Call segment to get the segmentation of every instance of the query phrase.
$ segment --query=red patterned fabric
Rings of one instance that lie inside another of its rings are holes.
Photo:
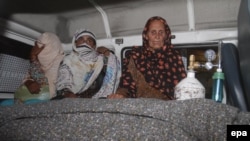
[[[168,96],[173,97],[174,93],[174,88],[177,83],[186,76],[185,68],[184,67],[181,56],[178,50],[174,49],[171,43],[171,32],[169,27],[167,23],[163,18],[159,17],[151,17],[147,22],[145,26],[142,34],[143,40],[143,47],[136,47],[138,46],[133,47],[131,53],[127,54],[126,59],[123,60],[123,65],[121,87],[128,88],[129,97],[137,97],[136,93],[138,86],[136,86],[131,74],[130,68],[128,68],[129,58],[132,57],[134,61],[136,67],[143,75],[146,81],[150,86],[155,88],[163,94]],[[165,45],[161,49],[155,50],[154,54],[151,50],[149,50],[148,42],[145,37],[150,23],[155,20],[160,20],[165,26],[165,30],[167,37],[165,41]]]

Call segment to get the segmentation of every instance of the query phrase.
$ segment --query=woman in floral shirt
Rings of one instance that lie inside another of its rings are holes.
[[[120,86],[115,94],[111,94],[108,98],[122,98],[126,97],[131,98],[137,98],[141,97],[148,98],[157,98],[161,99],[170,100],[174,99],[174,88],[179,81],[186,77],[185,69],[179,51],[174,49],[171,43],[171,31],[165,19],[161,17],[156,16],[150,18],[147,22],[142,33],[143,43],[142,47],[136,46],[128,53],[123,61],[122,71],[122,75],[120,83]]]

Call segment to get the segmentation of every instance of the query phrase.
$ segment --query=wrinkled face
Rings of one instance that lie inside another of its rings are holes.
[[[161,21],[157,20],[153,20],[149,26],[148,30],[146,34],[146,38],[148,41],[149,48],[153,50],[158,49],[164,46],[164,42],[166,38],[166,34],[164,25]]]
[[[91,36],[86,35],[79,37],[75,42],[76,48],[79,48],[83,46],[79,46],[85,43],[89,45],[91,47],[95,49],[96,47],[95,41]]]

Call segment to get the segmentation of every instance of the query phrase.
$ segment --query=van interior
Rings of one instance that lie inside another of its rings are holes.
[[[170,27],[173,37],[172,41],[174,48],[180,50],[186,71],[188,68],[190,55],[195,55],[195,60],[200,65],[195,71],[195,77],[204,85],[206,92],[205,99],[211,99],[212,95],[213,79],[212,77],[218,67],[221,67],[225,76],[223,91],[224,93],[223,104],[231,106],[245,112],[249,112],[250,108],[250,40],[250,0],[161,0],[75,0],[71,1],[61,0],[39,0],[35,1],[29,0],[2,0],[0,6],[0,100],[11,99],[14,97],[15,90],[19,87],[28,70],[29,64],[29,54],[38,36],[45,32],[52,32],[59,36],[66,54],[72,51],[72,39],[76,30],[81,29],[87,29],[91,31],[96,35],[97,41],[97,46],[104,46],[114,51],[116,56],[121,60],[125,57],[126,52],[130,50],[134,46],[142,46],[142,33],[144,25],[149,18],[153,16],[160,16],[166,19]]]

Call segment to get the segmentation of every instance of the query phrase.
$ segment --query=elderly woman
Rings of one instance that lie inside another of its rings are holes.
[[[24,80],[22,85],[18,88],[14,95],[15,100],[19,102],[26,103],[49,100],[54,97],[56,96],[56,92],[55,85],[57,77],[57,74],[60,63],[62,60],[64,56],[64,51],[62,47],[60,39],[55,34],[47,32],[41,34],[35,42],[35,44],[31,51],[30,56],[30,62],[31,62],[29,71],[27,76]]]
[[[166,20],[161,17],[156,16],[149,19],[146,24],[142,33],[143,43],[143,47],[133,47],[131,52],[127,55],[123,62],[122,71],[122,75],[119,88],[116,93],[108,96],[108,98],[122,98],[126,97],[131,98],[137,98],[141,97],[148,98],[157,98],[161,99],[170,100],[174,99],[174,88],[179,81],[186,77],[186,73],[185,70],[180,53],[179,54],[178,50],[173,49],[173,45],[171,43],[171,32]]]
[[[73,51],[69,55],[64,58],[63,62],[60,66],[57,85],[58,94],[57,98],[62,98],[69,97],[73,98],[77,97],[86,98],[106,98],[110,94],[114,92],[118,86],[119,82],[120,72],[120,65],[119,61],[115,55],[111,53],[108,49],[104,47],[100,47],[97,50],[96,44],[96,40],[95,35],[91,32],[82,28],[81,30],[77,31],[74,36],[72,42],[73,47]]]

